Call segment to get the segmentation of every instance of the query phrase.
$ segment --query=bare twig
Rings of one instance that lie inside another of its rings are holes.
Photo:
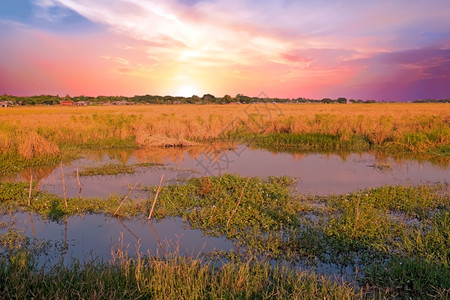
[[[136,182],[136,184],[130,189],[128,193],[121,202],[119,206],[116,210],[114,214],[115,216],[125,201],[129,196],[131,193],[139,183],[140,182]]]
[[[161,187],[163,181],[164,175],[165,174],[162,174],[160,182],[157,190],[153,204],[148,217],[148,220],[150,220],[156,203]]]
[[[28,202],[28,206],[32,205],[31,204],[31,198],[32,188],[33,178],[33,174],[31,174],[30,181],[29,191]]]
[[[246,182],[243,188],[237,204],[228,221],[226,225],[227,228],[232,218],[236,212],[243,196],[244,194],[244,192],[251,178],[252,177],[249,177]]]
[[[79,169],[77,165],[76,171],[77,179],[79,190],[79,198],[81,198],[81,191],[82,189],[80,180],[79,175]]]
[[[64,174],[62,160],[61,162],[61,169],[62,179],[63,187],[64,199],[66,208],[68,208],[67,198],[66,193],[65,178]]]

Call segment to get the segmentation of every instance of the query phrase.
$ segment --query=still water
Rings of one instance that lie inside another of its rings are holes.
[[[407,185],[411,184],[448,183],[449,169],[447,163],[435,164],[430,162],[411,159],[398,160],[372,153],[329,154],[309,153],[277,153],[265,150],[253,149],[243,145],[209,148],[196,147],[181,149],[171,149],[157,148],[133,151],[97,152],[86,153],[85,157],[65,165],[64,169],[68,197],[78,197],[79,190],[75,170],[112,163],[127,165],[135,164],[139,162],[154,162],[163,163],[164,167],[139,168],[135,174],[127,174],[80,177],[82,189],[81,197],[106,197],[112,193],[123,195],[137,182],[145,186],[158,185],[162,174],[165,174],[164,184],[181,184],[183,180],[193,177],[222,175],[226,173],[260,177],[275,176],[291,176],[297,179],[296,189],[298,193],[322,195],[346,193],[368,188],[386,185]],[[40,189],[61,195],[63,191],[61,171],[58,166],[53,168],[29,170],[15,176],[12,180],[28,180],[31,171],[38,180]]]
[[[153,255],[161,255],[165,253],[178,253],[182,255],[193,256],[215,250],[231,250],[235,248],[232,242],[224,238],[205,236],[199,229],[191,229],[181,218],[168,218],[150,223],[145,218],[139,219],[121,220],[117,218],[101,215],[72,216],[57,222],[50,222],[43,219],[40,215],[32,213],[17,213],[13,215],[0,215],[0,222],[5,222],[11,227],[17,229],[33,241],[51,241],[52,247],[46,254],[40,256],[39,265],[51,265],[62,260],[66,263],[70,263],[74,258],[84,261],[94,258],[111,259],[111,252],[119,247],[130,256],[138,252]],[[5,232],[7,228],[3,228],[0,232]]]

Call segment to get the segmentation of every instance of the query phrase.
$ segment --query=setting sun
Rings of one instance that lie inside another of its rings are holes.
[[[199,89],[192,85],[184,85],[175,90],[174,95],[175,96],[190,97],[194,95],[200,96],[201,98],[201,94],[199,90]]]

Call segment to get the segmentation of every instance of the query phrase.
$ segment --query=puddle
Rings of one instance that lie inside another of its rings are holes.
[[[153,148],[130,151],[118,151],[90,152],[83,158],[69,163],[64,166],[67,193],[68,197],[77,197],[79,192],[77,180],[75,174],[76,166],[80,169],[112,163],[129,165],[144,162],[164,163],[164,168],[155,167],[139,168],[136,173],[115,175],[81,177],[82,197],[107,197],[110,193],[126,194],[131,186],[138,182],[144,185],[158,185],[162,174],[165,174],[164,184],[176,184],[192,177],[223,175],[227,173],[258,177],[277,176],[290,176],[298,178],[296,190],[303,194],[311,194],[320,195],[349,193],[357,190],[386,185],[398,185],[440,183],[448,182],[448,165],[437,165],[429,162],[404,159],[400,161],[389,158],[379,158],[374,154],[369,153],[340,155],[336,154],[300,153],[275,153],[267,150],[253,149],[243,145],[235,145],[223,148],[215,148],[195,147],[180,149]],[[49,168],[28,170],[4,180],[28,180],[32,171],[39,182],[39,188],[57,194],[63,193],[60,167]]]

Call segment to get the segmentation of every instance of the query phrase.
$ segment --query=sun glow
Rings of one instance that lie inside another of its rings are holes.
[[[175,96],[190,97],[194,95],[202,96],[198,93],[200,93],[199,89],[192,85],[182,85],[184,86],[180,86],[175,92]]]

